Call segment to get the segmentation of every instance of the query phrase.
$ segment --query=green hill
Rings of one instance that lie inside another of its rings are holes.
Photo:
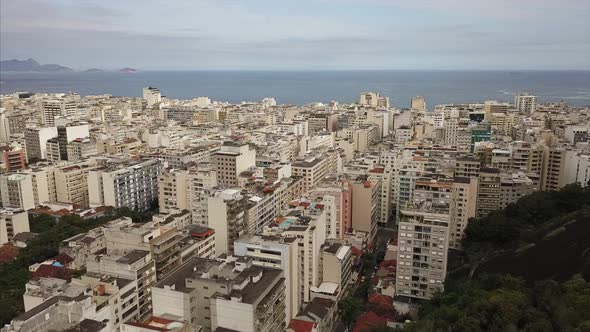
[[[417,321],[405,327],[406,331],[590,331],[590,187],[583,188],[578,185],[570,185],[557,192],[538,192],[522,198],[517,202],[484,218],[472,220],[467,228],[463,252],[454,253],[444,293],[437,296],[422,307]]]

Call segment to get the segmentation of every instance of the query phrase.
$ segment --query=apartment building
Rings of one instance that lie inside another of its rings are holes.
[[[389,108],[390,104],[389,97],[387,97],[383,96],[378,93],[374,92],[362,92],[359,99],[359,104],[362,106],[376,107]]]
[[[329,166],[329,159],[325,157],[317,156],[312,156],[314,157],[309,157],[303,160],[298,160],[292,163],[292,174],[299,177],[302,177],[304,182],[304,190],[307,191],[312,189],[318,185],[324,178],[328,174]]]
[[[25,142],[27,157],[27,162],[32,162],[35,160],[42,160],[47,158],[47,142],[48,140],[57,136],[57,127],[47,127],[45,128],[27,128],[25,131]]]
[[[276,222],[265,228],[263,235],[271,235],[280,236],[286,239],[299,239],[299,243],[297,247],[299,251],[296,271],[299,275],[299,296],[300,301],[307,302],[311,301],[311,291],[312,287],[319,287],[321,283],[321,270],[319,253],[321,246],[326,242],[326,213],[322,204],[299,204],[284,211],[283,216],[278,218]]]
[[[164,169],[158,177],[158,204],[160,211],[165,212],[176,209],[187,209],[189,206],[188,188],[189,190],[188,171],[169,169]]]
[[[212,154],[212,161],[216,168],[218,182],[220,186],[231,187],[238,187],[238,176],[244,171],[255,166],[256,152],[249,144],[230,141],[225,141],[218,152]]]
[[[218,186],[217,173],[210,165],[208,166],[201,166],[197,168],[190,169],[187,177],[188,185],[188,189],[189,209],[192,215],[192,223],[203,226],[208,226],[208,197],[213,194],[213,189]]]
[[[88,138],[76,138],[67,144],[67,161],[73,161],[82,160],[97,154],[97,147],[95,141]]]
[[[379,178],[371,175],[361,175],[351,179],[352,205],[351,226],[354,231],[365,233],[370,243],[375,239],[378,223],[381,217],[381,182]]]
[[[8,147],[4,150],[0,147],[2,154],[3,165],[6,173],[10,173],[25,170],[25,150],[21,148],[15,149]]]
[[[539,190],[538,185],[538,181],[535,182],[536,174],[528,174],[521,172],[514,172],[510,173],[500,173],[500,192],[498,209],[502,209],[515,202],[520,198]]]
[[[115,277],[135,283],[137,286],[129,291],[131,294],[122,298],[129,298],[122,314],[122,321],[137,320],[143,321],[151,315],[152,309],[152,287],[156,281],[156,267],[150,251],[133,250],[125,254],[100,254],[89,258],[86,263],[87,272],[95,275]]]
[[[447,181],[417,181],[415,194],[412,202],[401,208],[398,235],[398,242],[396,295],[421,299],[430,299],[435,293],[443,291],[447,268],[447,259],[449,243],[449,232],[450,218],[449,213],[452,194],[452,184]]]
[[[352,208],[352,192],[350,187],[350,183],[347,178],[340,178],[335,176],[326,177],[315,189],[307,192],[307,193],[311,199],[321,198],[325,199],[330,195],[333,199],[335,210],[335,223],[334,227],[328,225],[329,229],[329,238],[333,238],[344,239],[344,234],[351,228]]]
[[[500,170],[493,168],[481,168],[478,183],[477,206],[477,217],[481,218],[498,209],[499,206],[501,190],[500,185]]]
[[[235,242],[241,235],[246,234],[248,227],[250,223],[249,219],[252,215],[249,211],[257,204],[248,199],[248,197],[242,195],[238,190],[230,189],[216,192],[214,195],[208,198],[208,227],[213,228],[216,234],[216,256],[223,254],[230,254],[234,251],[233,247]]]
[[[564,182],[564,174],[566,151],[565,147],[553,146],[544,146],[543,163],[541,178],[541,190],[552,191],[557,190],[566,184]]]
[[[536,108],[536,105],[537,97],[528,93],[518,93],[515,97],[515,102],[514,104],[516,109],[524,113],[530,113],[535,112]]]
[[[103,229],[108,254],[125,254],[135,250],[146,251],[151,252],[151,259],[155,262],[156,270],[156,276],[159,278],[166,276],[170,271],[180,264],[180,247],[179,243],[182,237],[175,227],[159,226],[153,222],[140,224],[132,222],[130,218],[121,218],[119,222],[114,223]]]
[[[0,174],[0,194],[3,207],[16,208],[27,210],[34,208],[35,204],[33,193],[33,186],[31,177],[29,174],[17,173],[12,174]]]
[[[296,316],[303,302],[303,298],[300,297],[300,284],[304,281],[300,279],[300,275],[298,269],[299,255],[299,249],[298,247],[301,242],[297,237],[285,238],[280,236],[270,235],[244,235],[234,242],[234,255],[240,257],[246,257],[252,260],[252,265],[278,269],[282,269],[285,280],[285,290],[286,298],[285,302],[286,310],[286,319],[287,321]]]
[[[285,306],[285,288],[283,274],[281,270],[258,266],[254,266],[250,260],[241,258],[229,257],[215,259],[193,258],[177,269],[170,275],[156,284],[152,289],[153,299],[153,314],[158,316],[171,315],[181,318],[185,321],[202,326],[204,332],[225,329],[241,331],[277,331],[282,330],[286,327]]]
[[[468,224],[470,218],[475,218],[477,211],[478,179],[475,177],[455,177],[452,184],[451,191],[450,212],[449,239],[449,248],[457,249],[461,248],[461,240],[463,239],[465,230]]]
[[[134,210],[143,211],[151,209],[158,199],[158,177],[161,172],[161,161],[152,159],[144,161],[124,161],[120,162],[114,161],[105,166],[90,171],[88,175],[89,200],[91,207],[104,206],[111,206],[116,208],[127,207]]]
[[[29,225],[29,221],[27,212],[19,209],[9,208],[0,209],[0,245],[3,245],[9,242],[13,239],[15,235],[25,232],[30,232]]]
[[[351,282],[352,272],[352,252],[351,247],[337,242],[329,242],[324,244],[320,250],[320,264],[322,267],[322,282],[319,287],[312,288],[312,298],[323,298],[337,301],[347,292]]]
[[[81,207],[89,207],[90,204],[89,199],[88,174],[90,171],[96,169],[97,167],[96,163],[92,161],[83,163],[73,164],[66,166],[58,167],[54,168],[54,172],[56,196],[58,202],[75,204]]]
[[[143,88],[143,99],[147,102],[147,106],[148,108],[152,108],[153,106],[158,105],[161,101],[161,95],[160,90],[154,87],[149,87],[149,86]]]
[[[455,160],[455,164],[454,177],[478,177],[480,172],[481,163],[479,158],[475,156],[469,155],[467,156],[457,157]]]

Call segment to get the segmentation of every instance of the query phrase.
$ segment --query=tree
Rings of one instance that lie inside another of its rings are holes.
[[[342,320],[344,324],[348,327],[350,327],[357,317],[362,311],[364,307],[364,302],[357,297],[350,295],[347,296],[338,303],[339,309],[339,313]]]

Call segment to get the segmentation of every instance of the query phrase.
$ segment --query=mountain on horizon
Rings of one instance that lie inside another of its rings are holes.
[[[31,58],[25,60],[20,60],[14,59],[10,60],[0,61],[0,71],[4,71],[6,72],[10,71],[19,72],[69,72],[74,71],[70,68],[66,67],[56,64],[47,64],[41,65],[35,60]]]

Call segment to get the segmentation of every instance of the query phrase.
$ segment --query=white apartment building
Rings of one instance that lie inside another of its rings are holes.
[[[0,194],[2,201],[2,206],[12,208],[17,208],[27,210],[34,208],[35,204],[33,192],[33,186],[31,177],[29,174],[17,173],[12,174],[0,174]]]
[[[516,109],[517,109],[521,112],[530,113],[534,112],[536,109],[536,105],[537,97],[528,93],[518,93],[515,97],[515,102],[514,104]]]
[[[155,105],[160,103],[161,101],[161,95],[160,90],[154,87],[144,87],[143,90],[143,99],[146,100],[148,109],[149,108],[151,108]]]
[[[105,206],[112,206],[116,208],[123,207],[127,207],[131,209],[140,211],[149,210],[158,199],[158,177],[161,171],[161,161],[153,159],[149,160],[136,162],[121,162],[109,163],[107,166],[90,171],[88,175],[88,183],[90,207]]]
[[[244,235],[234,242],[234,255],[240,257],[246,257],[252,260],[252,265],[280,269],[283,271],[283,275],[285,279],[286,309],[286,317],[287,321],[296,316],[303,302],[299,292],[301,280],[298,272],[299,252],[298,244],[301,242],[298,238],[284,238],[279,236],[267,235]]]
[[[398,244],[396,294],[402,296],[424,299],[430,299],[434,294],[443,290],[446,277],[450,219],[449,212],[452,193],[452,183],[420,181],[416,183],[416,189],[413,201],[401,209],[398,234]]]

